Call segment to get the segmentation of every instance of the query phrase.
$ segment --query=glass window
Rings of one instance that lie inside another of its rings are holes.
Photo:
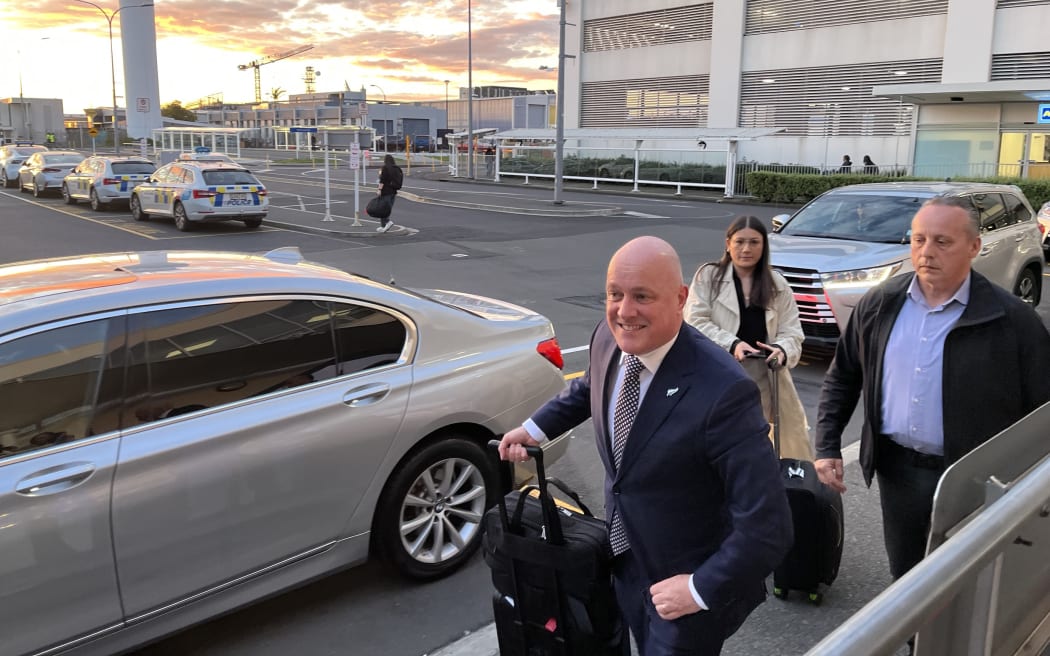
[[[116,162],[112,164],[113,174],[148,174],[153,172],[156,168],[152,163],[146,162]]]
[[[362,306],[334,303],[333,307],[336,335],[336,345],[339,362],[339,374],[344,375],[397,362],[404,350],[407,331],[401,321],[391,315],[376,309]]]
[[[122,388],[122,359],[123,336],[119,328],[124,319],[102,319],[41,332],[0,344],[0,455],[11,455],[68,442],[118,429],[118,404]]]
[[[1000,229],[1013,223],[1012,217],[1007,212],[1001,194],[995,193],[988,193],[984,194],[974,194],[972,198],[975,205],[979,209],[981,224],[981,229],[985,232]]]
[[[249,171],[227,170],[207,170],[203,172],[203,177],[206,185],[260,185],[259,181]]]
[[[1032,216],[1020,199],[1009,193],[1004,193],[1003,197],[1008,215],[1010,215],[1012,223],[1022,223],[1031,220]]]
[[[225,404],[311,382],[325,380],[337,375],[332,330],[331,312],[326,302],[302,300],[273,300],[228,303],[162,310],[132,315],[129,321],[130,346],[128,426]]]

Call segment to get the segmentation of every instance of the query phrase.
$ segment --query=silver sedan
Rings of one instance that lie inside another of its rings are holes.
[[[35,196],[39,197],[48,191],[59,191],[65,178],[86,157],[74,151],[40,151],[32,154],[21,166],[18,173],[19,189],[24,193],[31,190]]]
[[[471,294],[397,289],[302,259],[295,248],[262,255],[204,252],[156,252],[81,256],[0,267],[0,485],[0,607],[5,623],[4,654],[113,654],[376,555],[409,577],[424,580],[444,576],[463,564],[479,546],[482,514],[509,485],[487,441],[516,426],[564,386],[558,343],[549,320],[525,308]],[[563,435],[546,445],[548,461],[564,453],[568,439]]]

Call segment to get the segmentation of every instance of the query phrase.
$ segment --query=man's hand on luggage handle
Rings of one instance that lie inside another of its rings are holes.
[[[689,587],[690,574],[680,574],[655,583],[649,588],[653,605],[660,617],[665,620],[673,620],[700,611],[701,607],[697,605]]]
[[[536,446],[540,443],[533,439],[524,428],[519,426],[505,434],[501,440],[499,448],[499,453],[502,460],[514,462],[524,462],[530,459],[522,445]]]
[[[814,464],[819,480],[840,494],[846,492],[846,487],[843,482],[844,470],[843,460],[833,458],[817,459]]]

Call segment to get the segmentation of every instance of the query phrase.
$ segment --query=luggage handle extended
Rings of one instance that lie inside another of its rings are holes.
[[[539,498],[544,525],[546,529],[546,541],[551,544],[560,545],[564,543],[562,528],[555,507],[554,501],[547,489],[548,481],[545,472],[542,447],[522,445],[528,455],[534,459],[537,473]],[[516,526],[509,518],[504,496],[499,495],[498,502],[500,508],[501,520],[504,530],[508,531],[520,529],[520,521],[523,510],[524,498],[528,493],[523,491],[515,511],[517,522]],[[500,440],[489,440],[488,445],[498,451]]]

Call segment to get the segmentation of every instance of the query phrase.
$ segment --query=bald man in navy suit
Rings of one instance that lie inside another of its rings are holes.
[[[605,472],[606,519],[614,552],[613,569],[617,599],[642,656],[708,656],[719,654],[723,643],[766,596],[764,580],[789,550],[793,539],[790,513],[757,388],[737,362],[727,353],[682,320],[687,293],[677,252],[666,241],[644,236],[627,243],[611,258],[606,285],[606,318],[591,336],[589,369],[562,394],[548,402],[521,427],[504,435],[499,449],[504,460],[525,461],[524,444],[536,445],[591,418]]]

